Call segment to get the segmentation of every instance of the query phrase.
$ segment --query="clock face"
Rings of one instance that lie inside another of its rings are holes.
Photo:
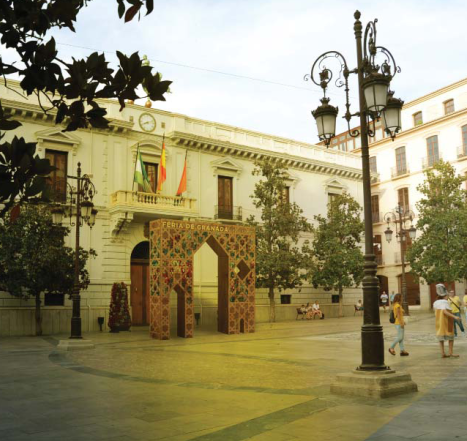
[[[143,113],[145,114],[140,115],[139,120],[140,127],[145,131],[148,132],[152,132],[156,127],[156,122],[154,118],[151,114],[147,113]]]

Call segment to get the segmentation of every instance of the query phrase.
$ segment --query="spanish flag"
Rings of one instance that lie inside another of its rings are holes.
[[[165,134],[163,137],[161,158],[159,166],[159,176],[157,188],[157,192],[161,192],[163,183],[166,181],[166,160],[165,139]]]
[[[181,196],[187,189],[187,152],[186,152],[184,164],[184,167],[180,182],[179,187],[177,191],[176,196]]]

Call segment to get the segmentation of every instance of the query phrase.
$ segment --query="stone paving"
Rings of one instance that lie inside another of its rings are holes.
[[[255,334],[229,336],[208,330],[197,330],[193,339],[174,338],[168,341],[149,340],[146,329],[136,329],[129,333],[98,333],[86,335],[96,343],[96,349],[72,353],[56,351],[57,337],[0,339],[0,441],[45,440],[223,440],[379,440],[467,440],[464,420],[467,390],[467,338],[459,337],[454,345],[460,359],[441,359],[434,335],[434,318],[430,315],[420,315],[408,325],[406,346],[410,357],[388,356],[386,361],[394,370],[410,372],[420,388],[418,393],[376,401],[365,399],[330,395],[329,385],[334,375],[350,371],[360,363],[360,333],[362,317],[260,324]],[[386,343],[393,339],[394,330],[383,314]]]

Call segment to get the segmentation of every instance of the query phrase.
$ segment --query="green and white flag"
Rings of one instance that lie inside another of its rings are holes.
[[[149,182],[149,181],[144,163],[141,154],[138,150],[137,155],[135,168],[134,181],[142,187],[144,192],[153,193],[153,191]]]

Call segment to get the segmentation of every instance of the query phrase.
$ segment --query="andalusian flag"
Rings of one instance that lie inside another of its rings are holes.
[[[163,183],[166,181],[166,161],[165,140],[165,136],[164,134],[162,145],[162,152],[159,167],[159,176],[157,188],[157,192],[161,192]]]
[[[187,189],[187,151],[185,157],[184,167],[179,186],[176,196],[181,196]]]
[[[134,181],[142,187],[144,192],[151,193],[153,192],[151,188],[144,163],[141,154],[138,149],[137,153],[135,169],[134,177]]]

